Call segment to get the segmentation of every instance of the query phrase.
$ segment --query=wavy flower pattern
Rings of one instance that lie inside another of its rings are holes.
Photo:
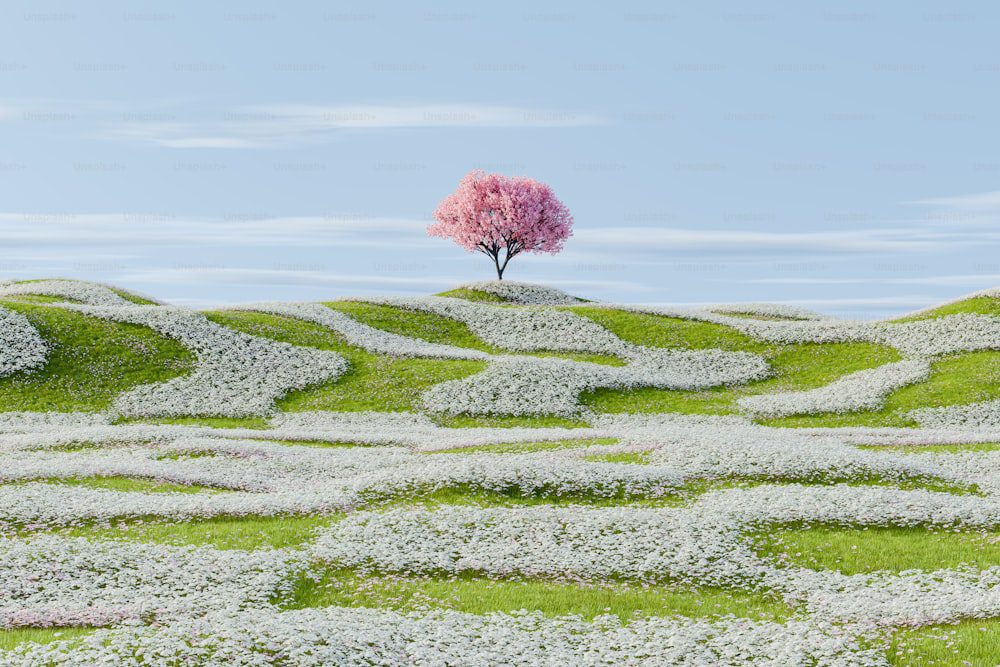
[[[348,367],[340,355],[236,333],[184,308],[135,304],[109,288],[66,281],[0,284],[0,295],[42,294],[67,300],[53,307],[153,328],[192,349],[200,362],[191,375],[124,393],[107,414],[0,413],[0,624],[6,628],[100,625],[92,637],[0,650],[0,665],[186,664],[227,665],[423,664],[887,665],[883,640],[892,629],[1000,616],[1000,566],[853,574],[794,566],[758,551],[751,536],[778,524],[992,531],[1000,529],[1000,457],[996,451],[908,452],[903,445],[1000,441],[996,401],[916,411],[918,428],[777,429],[754,424],[749,417],[878,409],[891,390],[925,378],[941,354],[1000,348],[1000,317],[964,314],[910,322],[846,322],[759,304],[686,310],[626,308],[727,325],[761,341],[780,343],[863,340],[897,347],[904,360],[851,374],[813,390],[742,397],[740,416],[583,414],[578,396],[594,387],[698,390],[767,378],[772,371],[760,355],[718,350],[669,350],[632,345],[588,319],[550,306],[574,303],[564,292],[515,283],[466,285],[523,307],[439,298],[374,300],[454,318],[505,355],[391,335],[319,304],[257,304],[245,308],[318,323],[372,354],[403,358],[484,359],[484,372],[430,387],[421,398],[428,413],[584,415],[591,425],[583,428],[447,428],[423,413],[276,413],[275,400],[290,390],[337,379]],[[797,607],[793,618],[778,622],[733,617],[687,618],[548,617],[538,613],[469,614],[430,609],[413,612],[337,607],[289,611],[281,606],[303,574],[330,567],[402,576],[553,580],[593,587],[624,579],[642,585],[714,586],[747,594],[766,594]],[[325,517],[301,545],[287,549],[228,550],[70,537],[65,531],[129,523],[294,516]],[[32,371],[45,363],[46,344],[23,316],[0,308],[0,375]],[[122,422],[120,416],[253,415],[267,419],[260,428]],[[124,478],[189,486],[191,491],[117,491],[80,481]],[[622,367],[529,355],[542,350],[616,355]],[[542,443],[517,449],[466,450],[500,443]],[[459,505],[438,500],[449,494],[470,496]]]

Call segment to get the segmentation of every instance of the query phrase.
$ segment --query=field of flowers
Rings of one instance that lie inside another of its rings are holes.
[[[509,282],[471,283],[434,297],[360,297],[324,303],[264,303],[199,313],[106,285],[59,280],[0,283],[0,665],[846,665],[1000,665],[1000,289],[887,321],[846,321],[787,306],[749,303],[678,309],[589,302],[547,287]]]

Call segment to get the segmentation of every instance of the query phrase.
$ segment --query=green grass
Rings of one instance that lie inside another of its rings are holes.
[[[769,346],[727,326],[713,323],[605,308],[580,306],[573,306],[565,309],[591,319],[624,340],[635,344],[653,347],[689,349],[703,349],[716,348],[733,351],[764,352]]]
[[[497,295],[483,291],[460,288],[439,293],[434,296],[457,298],[477,302],[508,303],[508,301]]]
[[[379,304],[346,301],[325,303],[326,306],[346,314],[355,319],[372,327],[400,335],[419,339],[429,342],[475,349],[491,353],[503,353],[499,349],[487,344],[477,337],[464,323],[429,312]]]
[[[625,504],[637,507],[657,507],[682,505],[708,492],[738,488],[749,488],[765,484],[802,484],[820,486],[843,484],[858,486],[890,486],[903,489],[919,489],[960,494],[978,492],[975,488],[964,487],[945,480],[924,477],[894,480],[876,475],[861,479],[832,475],[814,475],[808,479],[777,476],[732,477],[713,479],[695,479],[675,488],[668,489],[664,496],[652,497],[621,494],[609,497],[588,493],[564,493],[557,487],[540,487],[530,494],[525,494],[515,487],[486,491],[463,485],[444,487],[412,488],[405,495],[371,493],[368,500],[375,504],[405,505],[414,503],[429,506],[450,505],[505,506],[580,504],[598,506],[619,506]],[[640,452],[593,457],[595,461],[606,461],[624,464],[643,464],[648,461]]]
[[[157,305],[156,302],[149,300],[125,290],[113,287],[109,287],[110,290],[125,300],[138,305]]]
[[[896,322],[904,322],[931,319],[945,316],[965,313],[991,315],[1000,317],[1000,299],[993,297],[975,297],[942,306],[918,315],[892,320]]]
[[[324,305],[346,314],[367,325],[389,332],[430,342],[480,350],[493,354],[510,354],[510,352],[490,345],[478,338],[464,323],[432,313],[393,306],[355,302],[331,302]],[[530,356],[553,357],[610,365],[624,365],[624,361],[614,356],[592,353],[549,351],[532,352]]]
[[[615,366],[622,366],[627,365],[625,361],[617,357],[609,355],[593,353],[553,351],[537,351],[529,354],[531,356],[546,358],[559,358],[592,363]]]
[[[864,426],[916,426],[916,422],[905,415],[908,411],[924,407],[940,407],[978,402],[1000,398],[1000,351],[981,351],[950,355],[932,363],[932,375],[928,380],[901,388],[888,396],[882,410],[839,414],[806,415],[764,420],[760,422],[772,426],[793,427]]]
[[[19,302],[24,302],[41,304],[64,303],[81,303],[78,301],[70,298],[39,294],[18,294],[14,295],[9,295],[4,298]]]
[[[348,344],[336,333],[319,325],[290,318],[267,314],[238,311],[205,312],[213,322],[247,333],[293,344],[331,350],[345,357],[350,365],[348,371],[335,381],[290,393],[276,403],[280,409],[289,412],[313,410],[346,411],[413,411],[419,409],[420,394],[437,383],[466,377],[485,368],[486,362],[463,360],[427,359],[400,359],[370,353]]]
[[[476,614],[533,610],[552,616],[575,614],[588,619],[605,614],[614,614],[624,619],[646,616],[665,616],[710,617],[730,614],[755,619],[785,619],[793,612],[783,603],[769,596],[708,588],[690,589],[662,586],[632,586],[621,584],[602,586],[541,581],[501,581],[471,576],[440,578],[362,574],[346,569],[326,569],[316,578],[300,577],[290,597],[283,606],[293,609],[334,606],[390,608],[408,611],[432,608],[440,608]]]
[[[573,439],[549,441],[508,443],[486,445],[429,451],[427,454],[458,454],[479,453],[512,454],[528,453],[593,446],[612,445],[618,442],[618,438],[585,438],[583,439]]]
[[[954,624],[899,630],[894,635],[887,655],[890,663],[898,667],[957,667],[961,666],[996,667],[1000,658],[1000,619],[970,619]]]
[[[581,398],[584,404],[595,411],[609,413],[645,413],[674,412],[692,414],[734,414],[740,412],[736,403],[740,397],[779,391],[804,390],[820,387],[850,373],[899,360],[898,352],[889,347],[867,343],[849,343],[815,344],[811,343],[769,347],[761,353],[772,367],[773,377],[736,387],[723,387],[700,391],[677,391],[649,388],[622,390],[600,389],[586,394]]]
[[[59,534],[71,537],[85,537],[89,539],[125,539],[134,541],[173,545],[202,545],[222,549],[250,549],[298,547],[313,539],[317,529],[328,525],[337,519],[337,515],[303,515],[299,516],[253,517],[222,517],[182,522],[170,522],[157,519],[120,521],[109,526],[91,525],[60,530]]]
[[[49,483],[70,486],[82,486],[88,488],[129,492],[164,493],[170,492],[183,493],[218,492],[220,489],[195,485],[186,485],[153,480],[114,476],[98,476],[95,477],[55,478],[40,480]]]
[[[776,527],[755,537],[758,550],[763,554],[777,557],[784,563],[811,568],[836,570],[851,575],[878,571],[931,570],[956,567],[965,564],[982,569],[1000,564],[1000,532],[993,531],[971,532],[956,532],[918,527],[884,527],[850,528],[823,526],[806,527]]]
[[[313,388],[292,392],[278,402],[279,409],[288,412],[319,410],[356,412],[365,411],[406,412],[421,410],[421,394],[431,387],[442,382],[461,379],[483,370],[485,363],[476,361],[423,359],[396,359],[361,353],[348,356],[351,365],[347,372],[336,381]]]
[[[270,426],[270,418],[258,417],[237,418],[233,417],[167,417],[169,418],[146,419],[122,419],[120,423],[148,423],[195,426],[201,426],[215,428],[232,428],[265,429]]]
[[[22,372],[0,379],[0,411],[100,411],[108,408],[117,395],[139,385],[162,382],[189,372],[195,364],[195,356],[180,344],[143,326],[102,320],[59,308],[5,301],[4,306],[24,314],[50,345],[49,359],[45,366],[35,371]]]
[[[62,640],[68,640],[83,637],[95,631],[91,628],[79,627],[56,627],[52,628],[22,628],[0,629],[0,650],[11,650],[22,644],[32,642],[44,644]]]
[[[374,446],[368,443],[360,442],[334,441],[314,440],[282,440],[263,438],[253,438],[251,439],[266,443],[290,446],[298,446],[322,448],[344,448],[365,447]]]
[[[466,485],[443,487],[410,488],[405,495],[394,493],[381,496],[377,493],[370,494],[371,504],[383,506],[405,506],[420,505],[430,507],[445,505],[471,505],[483,507],[502,507],[556,505],[582,505],[604,507],[627,505],[637,507],[652,507],[677,506],[687,501],[691,497],[684,488],[656,497],[650,497],[621,494],[613,496],[602,496],[591,493],[566,493],[556,486],[542,486],[530,494],[525,494],[517,487],[486,491]]]
[[[12,299],[29,301],[37,303],[82,303],[81,301],[68,297],[47,295],[43,294],[24,294],[20,295],[11,295]],[[140,305],[157,305],[156,302],[141,297],[126,290],[106,285],[98,285],[107,289],[124,299],[132,303]],[[18,284],[27,284],[47,281],[50,279],[35,279],[31,280],[18,281]],[[72,282],[86,282],[68,278],[54,280],[66,280]]]

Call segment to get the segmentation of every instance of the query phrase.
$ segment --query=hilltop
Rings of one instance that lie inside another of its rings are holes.
[[[201,420],[204,424],[258,425],[278,414],[309,412],[413,412],[448,426],[586,426],[605,416],[664,414],[735,416],[761,424],[794,427],[992,424],[1000,391],[1000,292],[985,292],[892,320],[865,322],[839,320],[791,306],[746,303],[687,309],[593,303],[549,287],[507,282],[471,283],[430,298],[364,297],[313,304],[261,304],[195,313],[111,286],[63,280],[0,283],[0,306],[21,324],[8,333],[7,377],[0,378],[0,412],[39,411],[103,413],[113,420]]]

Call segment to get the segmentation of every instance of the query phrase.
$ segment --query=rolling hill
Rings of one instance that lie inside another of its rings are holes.
[[[145,664],[366,664],[408,662],[480,664],[672,664],[991,665],[1000,648],[1000,289],[980,293],[886,321],[848,321],[778,304],[732,304],[686,309],[591,302],[545,286],[506,282],[471,283],[428,297],[359,297],[319,303],[261,303],[197,313],[115,287],[69,280],[0,281],[0,444],[5,462],[0,490],[0,571],[4,572],[0,665],[124,663],[145,654]]]

